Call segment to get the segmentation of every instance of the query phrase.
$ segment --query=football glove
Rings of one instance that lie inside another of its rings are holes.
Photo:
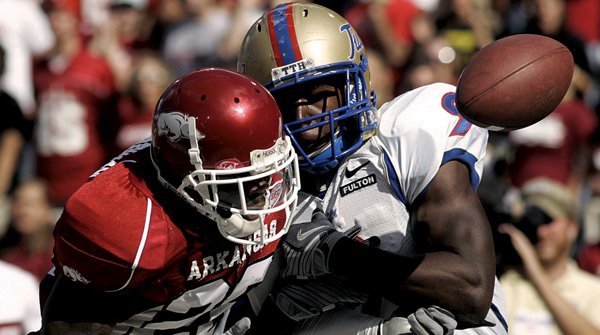
[[[251,321],[248,317],[244,317],[235,323],[231,328],[226,331],[223,335],[243,335],[249,330],[251,325]]]
[[[427,308],[420,308],[415,312],[408,316],[408,323],[410,324],[412,333],[419,335],[452,335],[457,326],[457,322],[451,312],[440,307],[434,305]]]
[[[315,278],[324,274],[330,273],[330,269],[328,264],[330,253],[334,246],[341,238],[345,237],[354,238],[360,230],[360,226],[355,226],[344,233],[338,232],[320,209],[316,209],[312,214],[312,218],[310,222],[295,224],[291,225],[283,242],[283,249],[285,254],[286,264],[281,274],[282,278],[293,277],[299,279]]]

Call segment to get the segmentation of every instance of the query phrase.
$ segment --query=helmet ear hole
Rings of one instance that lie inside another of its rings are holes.
[[[184,191],[196,202],[203,205],[204,201],[202,197],[193,187],[189,186],[188,186],[184,188]]]
[[[302,12],[303,17],[307,17],[308,15],[308,10],[306,9],[305,8]]]

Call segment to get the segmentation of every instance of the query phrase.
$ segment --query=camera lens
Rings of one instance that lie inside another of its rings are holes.
[[[538,242],[537,231],[539,226],[551,223],[553,220],[545,211],[537,206],[533,205],[528,205],[525,209],[524,213],[521,219],[516,226],[528,237],[530,241],[534,244]]]

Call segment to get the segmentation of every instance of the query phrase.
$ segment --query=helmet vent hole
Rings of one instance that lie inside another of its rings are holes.
[[[256,89],[255,88],[255,92],[260,94],[260,90]]]
[[[202,101],[206,100],[206,95],[202,95],[200,98],[200,101]]]
[[[234,100],[235,103],[239,103],[240,101],[241,100],[237,97],[235,97]]]
[[[306,9],[305,8],[302,12],[303,17],[307,17],[308,15],[308,10]]]
[[[260,32],[262,31],[262,25],[258,24],[260,25],[257,25],[257,31]]]

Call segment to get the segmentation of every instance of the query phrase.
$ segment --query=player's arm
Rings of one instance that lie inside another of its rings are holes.
[[[283,245],[286,255],[287,266],[282,272],[282,276],[313,277],[329,272],[346,277],[361,291],[379,295],[405,308],[406,315],[418,308],[439,305],[451,311],[462,326],[480,324],[489,309],[493,293],[495,263],[491,233],[486,217],[476,194],[469,182],[468,168],[459,162],[449,162],[443,166],[424,193],[419,206],[414,211],[416,222],[414,229],[422,249],[420,254],[408,255],[394,254],[356,241],[335,230],[323,214],[314,215],[311,223],[291,226]]]
[[[495,270],[495,260],[491,231],[484,211],[474,190],[469,182],[469,172],[467,167],[461,163],[453,161],[442,166],[426,190],[413,212],[415,218],[414,233],[421,247],[420,254],[410,255],[399,255],[387,253],[375,248],[369,248],[355,241],[341,240],[331,252],[330,268],[335,273],[342,274],[355,282],[358,286],[376,291],[384,297],[405,308],[407,313],[419,307],[438,305],[449,309],[462,324],[479,324],[484,319],[492,301]]]
[[[122,303],[114,296],[88,288],[69,279],[62,275],[56,277],[48,275],[41,284],[42,291],[47,287],[50,291],[43,307],[42,315],[43,319],[41,331],[41,335],[66,334],[92,334],[99,335],[111,333],[115,323],[113,313]]]
[[[410,294],[414,294],[451,309],[462,320],[476,324],[484,318],[491,304],[493,294],[495,270],[495,259],[491,229],[484,211],[476,192],[469,181],[469,169],[463,163],[452,161],[442,166],[424,193],[414,212],[415,220],[414,232],[419,244],[426,247],[421,251],[425,255],[422,262],[401,286]]]

